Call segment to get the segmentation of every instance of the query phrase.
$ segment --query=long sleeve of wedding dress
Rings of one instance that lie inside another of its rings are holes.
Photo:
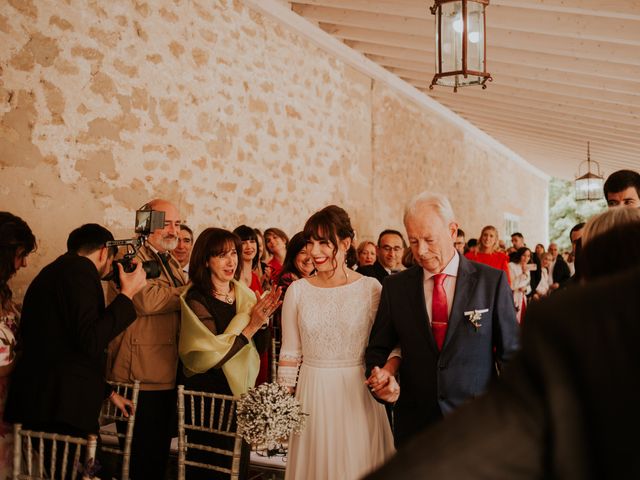
[[[277,383],[293,388],[296,386],[299,367],[302,360],[302,350],[298,320],[297,303],[297,288],[288,288],[282,307],[281,323],[282,321],[282,343],[279,358],[277,377]]]

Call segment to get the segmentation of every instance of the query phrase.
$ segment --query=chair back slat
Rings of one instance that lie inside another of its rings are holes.
[[[27,471],[30,476],[32,473],[32,445],[31,441],[27,441],[27,455],[28,453],[27,462]],[[21,443],[17,443],[17,445],[21,445]],[[14,441],[14,445],[16,444]]]
[[[217,399],[213,398],[211,400],[211,406],[209,410],[209,414],[208,427],[209,429],[213,429],[214,427],[215,416],[216,400]],[[203,401],[201,401],[201,405],[205,405]]]
[[[205,407],[204,397],[202,394],[198,395],[198,396],[200,400],[200,426],[204,426],[204,411],[205,411],[204,407]]]
[[[101,447],[101,451],[112,453],[122,457],[120,477],[121,480],[129,480],[132,438],[135,425],[136,413],[140,386],[140,382],[136,380],[132,383],[109,381],[111,388],[119,395],[131,401],[133,405],[133,411],[127,418],[110,400],[106,400],[103,404],[100,416],[100,435],[102,440]],[[118,432],[118,425],[126,425],[125,433]]]
[[[231,479],[238,479],[240,470],[241,454],[243,442],[241,437],[237,432],[235,421],[237,399],[232,396],[200,391],[186,390],[183,385],[178,385],[178,480],[185,480],[186,466],[190,466],[228,474]],[[189,441],[189,431],[196,432],[203,432],[233,438],[233,444],[232,448],[220,448],[215,446]],[[188,450],[208,452],[218,455],[210,456],[212,463],[187,459]],[[213,463],[219,457],[226,458],[225,464],[223,465]],[[185,405],[190,406],[190,412],[186,416]]]
[[[56,471],[56,463],[55,459],[57,458],[57,452],[58,442],[54,439],[52,442],[51,454],[50,467],[51,477],[55,479]],[[41,464],[40,465],[40,471],[43,471],[42,461],[44,458],[44,450],[40,455]],[[43,439],[40,439],[41,444],[43,443]]]

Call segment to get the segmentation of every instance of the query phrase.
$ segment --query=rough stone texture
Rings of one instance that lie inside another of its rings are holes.
[[[63,251],[68,231],[85,222],[106,224],[119,238],[130,237],[134,210],[152,197],[166,197],[177,204],[188,223],[198,231],[208,226],[234,227],[243,222],[259,227],[279,226],[293,235],[312,212],[332,202],[344,206],[350,213],[361,238],[373,238],[382,227],[401,225],[402,204],[413,194],[427,187],[453,193],[454,206],[464,227],[473,232],[486,223],[501,224],[504,211],[522,216],[522,229],[529,238],[541,240],[546,231],[542,223],[546,183],[475,140],[469,141],[457,127],[442,125],[434,115],[326,53],[284,27],[246,8],[239,0],[174,0],[110,2],[8,0],[0,3],[0,200],[2,207],[27,219],[39,240],[39,250],[12,283],[18,298],[37,271]]]

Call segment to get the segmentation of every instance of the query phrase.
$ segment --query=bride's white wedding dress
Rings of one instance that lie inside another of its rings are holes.
[[[307,413],[306,426],[302,433],[291,437],[285,478],[291,480],[348,480],[360,478],[382,464],[393,452],[393,439],[384,407],[373,399],[364,382],[364,353],[380,298],[381,285],[375,278],[363,277],[350,284],[332,288],[315,287],[304,279],[296,281],[288,288],[282,309],[282,327],[283,335],[280,359],[302,359],[296,391],[303,412]]]

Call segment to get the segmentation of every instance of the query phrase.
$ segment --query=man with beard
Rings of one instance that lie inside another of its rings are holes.
[[[179,262],[169,253],[177,247],[181,221],[177,208],[167,200],[155,199],[142,208],[165,212],[164,228],[153,231],[149,236],[145,245],[140,248],[137,255],[138,261],[157,261],[162,265],[160,277],[148,281],[147,286],[133,298],[137,319],[132,325],[110,343],[107,370],[109,379],[122,382],[140,381],[140,392],[132,445],[131,478],[135,480],[163,479],[169,453],[173,423],[175,419],[176,379],[178,360],[178,335],[180,316],[180,294],[185,291],[187,282]]]

